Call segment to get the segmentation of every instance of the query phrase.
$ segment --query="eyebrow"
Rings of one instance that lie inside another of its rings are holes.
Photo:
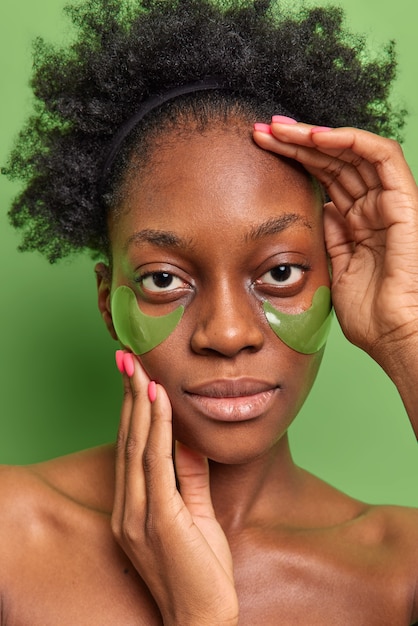
[[[128,238],[124,246],[125,250],[131,245],[138,245],[141,243],[149,243],[158,247],[167,248],[165,247],[184,248],[192,247],[192,241],[170,231],[165,231],[153,229],[145,229],[135,233]]]
[[[312,230],[312,224],[302,216],[296,213],[288,213],[278,217],[272,218],[258,225],[253,226],[245,237],[246,242],[255,240],[282,232],[293,225],[300,225],[307,229]]]
[[[138,245],[142,243],[148,243],[163,248],[169,247],[182,249],[194,247],[192,239],[183,237],[170,231],[166,231],[155,229],[145,229],[134,233],[128,238],[124,246],[125,251],[130,245]],[[271,218],[266,221],[251,228],[244,238],[245,242],[252,241],[282,232],[294,224],[301,225],[305,228],[312,230],[312,224],[299,214],[293,213],[289,213],[279,217]]]

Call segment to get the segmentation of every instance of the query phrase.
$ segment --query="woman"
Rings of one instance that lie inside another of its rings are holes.
[[[91,248],[105,257],[96,267],[100,310],[110,334],[123,345],[116,358],[126,386],[117,444],[28,468],[4,468],[2,484],[2,619],[7,624],[87,623],[202,624],[270,623],[410,624],[418,619],[416,590],[418,515],[414,509],[370,506],[342,494],[293,464],[286,432],[310,390],[321,362],[330,317],[329,286],[336,313],[347,337],[374,357],[396,384],[417,433],[415,390],[417,189],[397,143],[362,130],[329,127],[353,124],[386,134],[396,133],[396,120],[387,102],[388,87],[374,65],[360,63],[363,54],[346,45],[338,10],[312,10],[293,20],[280,21],[265,2],[224,11],[209,3],[188,1],[180,4],[148,3],[130,18],[134,26],[127,30],[112,2],[90,3],[72,12],[82,34],[70,53],[44,53],[34,88],[46,104],[11,157],[10,171],[30,179],[11,211],[13,223],[26,229],[25,248],[37,248],[54,260],[75,249]],[[377,68],[386,75],[395,69],[391,50]],[[324,205],[323,189],[331,200]]]

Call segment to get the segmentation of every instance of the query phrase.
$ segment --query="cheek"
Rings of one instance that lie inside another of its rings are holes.
[[[111,305],[113,323],[118,338],[123,345],[127,347],[136,355],[142,355],[152,350],[160,344],[172,334],[181,320],[184,311],[184,307],[180,306],[169,314],[164,316],[152,316],[144,314],[139,308],[135,294],[128,286],[121,286],[117,288],[112,296]]]
[[[143,367],[150,379],[162,385],[172,401],[178,395],[181,384],[184,359],[179,359],[179,351],[170,348],[170,339],[159,346],[138,357]]]
[[[300,365],[300,369],[295,368],[295,373],[292,378],[294,387],[298,389],[303,397],[302,403],[311,390],[319,370],[325,350],[325,345],[320,350],[313,354],[307,355],[298,354],[298,357],[304,361]]]
[[[305,355],[292,351],[293,355],[288,357],[287,365],[285,374],[283,378],[283,387],[279,399],[278,413],[283,412],[284,416],[284,422],[288,427],[298,414],[305,402],[315,382],[322,360],[325,349],[324,347],[313,355]]]
[[[325,286],[320,286],[314,294],[310,308],[299,314],[286,314],[274,308],[270,303],[266,301],[263,306],[267,320],[274,333],[288,346],[294,350],[303,354],[313,354],[319,351],[325,344],[330,330],[332,318],[331,299],[330,289]]]

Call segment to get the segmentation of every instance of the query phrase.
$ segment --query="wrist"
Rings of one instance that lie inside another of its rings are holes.
[[[162,612],[163,622],[164,626],[238,626],[238,608],[231,607],[225,610],[220,609],[209,614],[201,611],[196,611],[184,610],[184,606],[180,611],[174,611],[173,608],[167,613]]]
[[[395,385],[400,395],[412,426],[415,436],[418,438],[418,330],[410,328],[407,333],[404,327],[402,335],[397,337],[389,336],[374,346],[370,354],[383,369]]]
[[[370,355],[382,368],[397,386],[405,381],[405,375],[418,371],[418,323],[414,321],[414,323],[406,324],[395,331],[388,333],[374,342],[367,351]]]
[[[167,618],[162,617],[164,626],[238,626],[238,616],[225,619],[221,618],[218,616],[205,617],[201,616],[193,616],[187,615],[187,617],[183,616],[179,616]]]

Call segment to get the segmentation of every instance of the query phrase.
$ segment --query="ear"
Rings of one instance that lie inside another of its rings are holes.
[[[111,284],[111,272],[108,266],[103,263],[98,263],[95,268],[98,296],[98,306],[102,317],[109,332],[113,339],[118,340],[113,324],[110,302]]]

